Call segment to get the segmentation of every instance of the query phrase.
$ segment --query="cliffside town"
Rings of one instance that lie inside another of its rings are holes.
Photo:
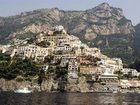
[[[140,81],[137,79],[140,77],[140,73],[133,69],[123,68],[123,64],[121,58],[110,58],[102,54],[99,48],[94,48],[96,47],[90,48],[88,45],[81,42],[78,37],[68,34],[62,25],[58,25],[51,29],[42,32],[33,39],[28,39],[23,40],[15,38],[7,45],[1,45],[0,47],[1,53],[9,54],[10,58],[13,59],[17,58],[22,60],[26,59],[30,59],[38,65],[39,71],[45,72],[45,78],[41,82],[39,86],[36,81],[32,80],[29,82],[22,81],[22,82],[11,80],[13,84],[9,85],[9,81],[1,79],[0,82],[4,81],[4,85],[0,85],[1,90],[14,90],[18,88],[29,87],[34,90],[41,90],[50,92],[52,91],[56,91],[79,92],[107,92],[120,91],[125,88],[129,89],[134,88],[140,88]],[[36,77],[31,79],[38,78]]]
[[[55,26],[55,25],[60,24],[64,26],[67,31],[73,35],[77,36],[80,40],[88,45],[87,46],[100,48],[103,54],[107,55],[107,56],[112,58],[113,57],[121,58],[125,67],[128,67],[135,62],[140,54],[139,49],[135,48],[138,46],[139,47],[137,40],[136,40],[139,35],[135,36],[135,28],[132,24],[131,20],[130,20],[126,17],[125,16],[122,9],[117,7],[112,6],[107,3],[102,3],[98,5],[97,6],[90,9],[84,10],[78,11],[80,10],[71,11],[61,10],[57,8],[48,8],[31,11],[22,13],[18,15],[7,17],[0,17],[0,43],[3,44],[7,43],[13,39],[14,38],[20,39],[23,40],[27,38],[30,38],[39,34],[40,32],[48,30]]]

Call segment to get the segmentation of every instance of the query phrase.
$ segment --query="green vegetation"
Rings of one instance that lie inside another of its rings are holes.
[[[24,60],[17,58],[9,59],[11,58],[7,55],[0,53],[0,58],[3,58],[1,59],[0,60],[0,78],[9,79],[7,80],[15,79],[17,76],[21,76],[25,78],[28,78],[38,75],[38,68],[34,62],[32,60],[28,59],[24,59]],[[21,77],[19,80],[19,77],[18,77],[17,81],[21,81]]]
[[[44,63],[48,63],[48,65],[51,61],[51,59],[52,61],[54,57],[51,55],[47,55],[49,56],[45,57]]]
[[[18,82],[20,82],[24,81],[24,78],[21,76],[17,76],[15,80]]]
[[[44,47],[48,47],[50,44],[50,42],[44,41],[40,41],[42,42],[36,44],[39,46]]]
[[[129,20],[124,17],[120,20],[119,21],[118,26],[121,26],[127,24],[125,23],[129,23],[127,22],[131,20]]]
[[[28,32],[23,34],[17,35],[18,40],[19,39],[21,39],[32,38],[36,37],[38,34],[39,33]]]
[[[42,70],[40,70],[38,76],[38,83],[40,87],[40,90],[42,90],[41,86],[43,81],[45,80],[45,72]]]
[[[134,63],[130,65],[131,68],[136,69],[140,72],[140,60],[138,56],[137,60],[136,58]]]
[[[123,78],[126,79],[132,79],[133,78],[131,73],[123,75]]]
[[[114,73],[118,75],[118,79],[121,79],[123,75],[124,74],[120,71],[117,71]]]
[[[3,62],[5,61],[6,62],[10,60],[10,59],[9,55],[4,53],[0,52],[0,61]]]
[[[138,78],[140,81],[140,74]]]
[[[57,67],[56,70],[56,77],[58,78],[62,77],[63,78],[67,76],[68,72],[69,71],[65,68],[63,68]]]
[[[124,74],[120,71],[116,71],[115,74],[117,74],[119,79],[129,79],[127,80],[132,79],[138,79],[140,78],[136,76],[132,76],[132,73],[130,71],[128,74]]]
[[[90,74],[84,74],[82,75],[86,77],[86,81],[91,81],[92,79],[92,75]]]
[[[89,46],[92,47],[96,47],[101,49],[101,52],[109,57],[114,57],[121,58],[123,62],[125,67],[127,67],[134,62],[133,48],[133,44],[132,40],[133,36],[129,34],[130,35],[126,35],[114,34],[115,35],[110,35],[106,36],[98,35],[96,39],[93,40],[94,45]]]
[[[29,45],[30,44],[34,43],[35,39],[35,37],[31,37],[33,38],[29,38],[27,41]]]
[[[101,59],[97,57],[95,57],[90,60],[94,63],[92,64],[95,64],[99,61],[101,61]]]

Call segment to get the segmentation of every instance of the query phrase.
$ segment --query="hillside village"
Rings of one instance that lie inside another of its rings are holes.
[[[92,92],[96,91],[100,92],[113,91],[122,91],[126,89],[129,89],[134,88],[139,89],[140,87],[140,81],[137,79],[140,77],[140,73],[138,72],[134,69],[127,68],[123,68],[123,64],[121,59],[119,58],[110,58],[105,55],[102,54],[99,48],[91,48],[87,45],[81,42],[79,38],[73,35],[68,34],[68,33],[64,28],[63,26],[59,25],[51,29],[40,33],[34,40],[24,39],[26,40],[14,39],[13,39],[9,45],[1,45],[0,47],[1,53],[6,53],[10,55],[10,56],[12,60],[15,56],[21,59],[27,59],[27,58],[32,60],[38,64],[39,70],[43,70],[45,73],[47,77],[46,81],[47,86],[42,85],[42,89],[46,91],[54,91],[61,90],[75,92]]]

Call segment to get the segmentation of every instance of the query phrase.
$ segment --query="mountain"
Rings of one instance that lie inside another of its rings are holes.
[[[140,23],[136,25],[135,28],[136,33],[140,33]]]
[[[134,44],[134,50],[135,52],[134,53],[135,57],[139,59],[140,57],[140,48],[139,50],[140,46],[140,41],[139,43],[140,39],[140,23],[135,26],[135,31]]]
[[[132,24],[131,20],[129,20],[124,16],[123,11],[122,9],[113,7],[111,6],[107,3],[103,3],[93,8],[83,11],[69,11],[59,10],[58,8],[46,9],[35,10],[30,12],[25,12],[15,16],[5,17],[0,17],[0,39],[1,43],[5,43],[5,42],[14,38],[24,39],[28,37],[30,38],[31,37],[35,36],[39,33],[48,29],[50,29],[54,26],[59,24],[64,26],[71,34],[76,35],[78,34],[78,36],[82,41],[86,43],[91,47],[95,46],[96,47],[100,48],[102,52],[108,56],[113,57],[119,57],[123,59],[124,63],[129,64],[133,62],[134,61],[134,57],[133,55],[134,51],[133,46],[134,34],[135,30]]]
[[[133,68],[138,69],[136,70],[140,71],[140,23],[136,25],[135,28],[135,32],[134,36],[133,45],[134,53],[133,54],[135,61],[130,67]]]

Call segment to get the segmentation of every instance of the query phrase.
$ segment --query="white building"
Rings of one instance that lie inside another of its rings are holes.
[[[86,55],[90,55],[95,57],[99,57],[101,54],[100,50],[97,48],[89,48],[87,47],[83,49],[83,54]]]
[[[37,60],[42,61],[43,61],[45,57],[50,53],[48,52],[52,49],[48,48],[44,48],[34,45],[28,45],[26,46],[21,46],[17,48],[17,55],[18,55],[24,59],[27,57],[28,58],[34,58],[35,61],[39,61]]]
[[[54,27],[54,31],[63,32],[61,33],[66,34],[66,32],[63,26],[62,25],[58,25]]]
[[[124,75],[127,74],[127,75],[130,74],[133,76],[139,77],[138,76],[140,75],[140,71],[139,73],[136,69],[125,68],[124,67],[122,71]]]
[[[71,52],[72,51],[72,47],[71,49],[70,45],[61,45],[63,46],[59,46],[55,47],[55,50],[53,51],[57,52],[59,51],[66,52]]]
[[[49,65],[41,65],[41,69],[46,72],[47,72],[47,71],[49,67]]]
[[[99,65],[103,65],[108,68],[112,69],[114,72],[117,71],[121,71],[123,68],[123,64],[121,60],[120,59],[112,58],[114,59],[108,58],[104,59],[101,59],[101,61],[98,61],[97,64]]]
[[[78,64],[75,59],[71,59],[69,62],[68,67],[68,78],[73,79],[78,79]]]
[[[64,29],[65,28],[61,25],[58,25],[54,27],[54,31],[63,31]]]

